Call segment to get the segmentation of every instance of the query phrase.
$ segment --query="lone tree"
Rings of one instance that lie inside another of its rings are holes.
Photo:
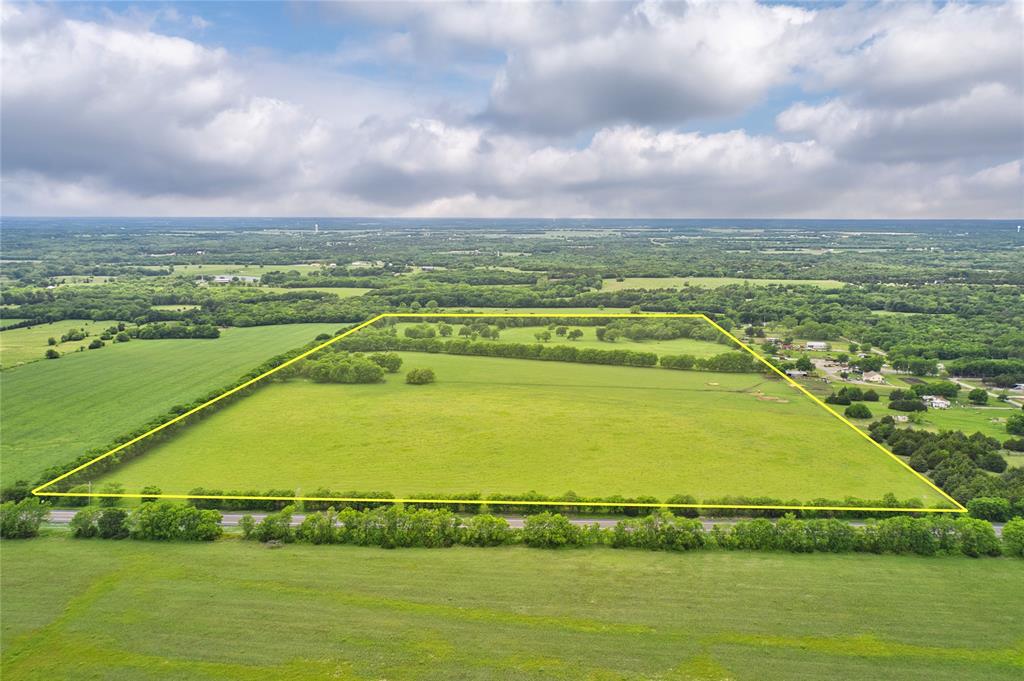
[[[862,403],[854,403],[845,409],[844,413],[847,417],[859,419],[868,419],[873,417],[872,413],[866,405]]]
[[[61,356],[59,352],[53,348],[48,348],[45,353],[45,359],[57,359]]]
[[[432,369],[427,368],[425,369],[411,369],[406,375],[406,383],[413,385],[421,385],[435,382],[436,378],[435,374]]]
[[[968,398],[973,404],[983,405],[987,403],[989,398],[988,392],[982,388],[977,388],[972,390],[968,394]]]

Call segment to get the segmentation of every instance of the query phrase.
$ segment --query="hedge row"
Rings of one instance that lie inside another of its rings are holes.
[[[525,518],[523,529],[512,529],[504,518],[487,514],[473,516],[464,521],[448,510],[407,509],[397,505],[384,509],[327,511],[308,514],[298,527],[292,527],[292,507],[268,515],[259,522],[247,515],[240,521],[244,538],[266,542],[305,542],[315,544],[349,544],[389,548],[406,547],[490,546],[520,544],[536,548],[550,548],[606,545],[618,548],[683,551],[717,548],[731,550],[846,553],[853,552],[935,555],[995,556],[1002,555],[1024,557],[1024,519],[1016,519],[1005,525],[1002,543],[988,522],[968,517],[895,517],[873,521],[860,528],[837,519],[797,519],[789,514],[775,522],[762,518],[737,522],[731,526],[717,525],[706,531],[699,520],[678,517],[662,510],[641,518],[623,520],[610,529],[572,523],[566,516],[546,512]]]
[[[676,495],[662,500],[650,496],[628,497],[614,495],[599,497],[582,497],[571,492],[558,496],[547,496],[531,491],[523,494],[437,493],[416,493],[405,498],[453,500],[451,503],[415,503],[418,508],[444,509],[457,513],[494,513],[531,515],[546,512],[573,514],[584,513],[641,517],[664,509],[680,517],[759,517],[778,518],[794,511],[762,509],[710,508],[681,508],[659,509],[658,504],[698,504],[697,498],[689,495]],[[218,509],[228,511],[251,510],[275,511],[291,505],[306,511],[325,510],[330,507],[362,510],[392,505],[396,495],[386,491],[354,491],[336,492],[324,487],[298,495],[294,490],[280,489],[263,491],[192,488],[188,502],[197,508]],[[879,500],[848,498],[837,500],[820,498],[807,502],[766,497],[726,497],[707,499],[702,503],[726,506],[835,506],[903,509],[924,507],[919,499],[902,501],[889,494]],[[795,512],[800,517],[862,518],[892,516],[890,511],[841,511],[807,510]],[[204,499],[205,496],[279,497],[275,499]],[[326,498],[331,501],[294,501],[295,496]],[[383,501],[345,502],[336,498],[379,499]],[[631,504],[649,504],[653,506],[639,507]],[[80,497],[83,506],[89,497]]]

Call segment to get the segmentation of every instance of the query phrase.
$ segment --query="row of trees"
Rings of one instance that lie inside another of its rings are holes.
[[[408,547],[439,548],[455,545],[490,546],[516,544],[549,549],[598,545],[651,550],[684,551],[719,548],[728,550],[844,553],[853,552],[933,555],[1000,556],[1024,557],[1024,519],[1013,520],[1005,526],[1001,543],[988,521],[967,517],[895,517],[874,521],[861,528],[837,519],[798,519],[789,514],[775,522],[764,519],[740,521],[730,527],[717,524],[707,531],[699,520],[682,518],[662,510],[641,518],[622,520],[610,529],[602,529],[596,523],[583,525],[571,522],[565,515],[545,512],[525,518],[522,529],[513,529],[505,518],[488,514],[475,515],[464,521],[448,510],[409,509],[397,505],[386,508],[361,511],[346,509],[309,513],[297,528],[292,526],[292,507],[257,520],[245,515],[240,524],[245,538],[265,542],[305,542],[313,544],[349,544],[389,548]]]
[[[532,491],[519,494],[444,493],[439,492],[404,495],[409,498],[452,500],[448,503],[417,503],[419,507],[442,508],[458,513],[496,512],[521,515],[529,515],[543,512],[586,513],[640,517],[656,512],[659,505],[698,505],[698,500],[690,495],[675,495],[661,500],[651,496],[629,497],[615,495],[587,498],[571,492],[556,496],[543,495]],[[232,511],[247,510],[279,510],[289,505],[307,511],[325,510],[330,507],[362,510],[390,506],[395,496],[391,492],[358,490],[338,491],[322,488],[300,493],[292,489],[249,490],[196,487],[189,491],[187,503],[198,508]],[[851,511],[810,510],[798,511],[798,516],[810,518],[826,517],[845,518],[886,517],[892,513],[884,511],[862,511],[857,508],[925,508],[919,499],[900,500],[890,493],[879,499],[861,499],[857,498],[805,500],[739,496],[704,499],[702,508],[690,507],[662,508],[679,517],[717,516],[782,517],[786,510],[732,508],[736,506],[775,506],[852,507]],[[142,494],[160,494],[158,487],[143,487]],[[205,497],[252,497],[252,499],[210,499]],[[69,506],[76,497],[64,497],[64,504]],[[89,497],[81,497],[81,505],[88,504]],[[322,500],[296,500],[300,496]],[[354,498],[361,501],[342,501]]]

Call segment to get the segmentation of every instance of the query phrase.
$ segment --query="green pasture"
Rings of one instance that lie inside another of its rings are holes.
[[[399,496],[471,492],[520,494],[532,490],[553,496],[570,490],[587,497],[691,494],[700,499],[725,495],[760,495],[809,501],[816,498],[880,498],[889,491],[902,498],[920,498],[930,505],[941,500],[937,492],[787,384],[758,374],[722,374],[405,352],[402,372],[374,385],[317,384],[300,380],[272,384],[188,427],[144,455],[108,472],[99,482],[117,481],[132,491],[155,483],[166,493],[185,493],[195,486],[225,489],[297,489],[307,494],[323,486],[335,490],[387,491]],[[402,374],[416,367],[433,368],[439,381],[427,386],[406,386]]]
[[[843,281],[824,279],[771,279],[720,277],[626,277],[622,282],[614,278],[603,279],[602,290],[609,291],[615,291],[629,289],[677,289],[686,286],[713,288],[737,284],[748,284],[752,286],[787,285],[798,285],[813,286],[826,289],[831,288],[839,288],[846,285]]]
[[[105,446],[114,438],[166,412],[171,406],[191,401],[234,380],[268,358],[311,341],[317,334],[334,332],[340,324],[299,324],[223,330],[219,339],[136,340],[18,367],[0,373],[0,408],[3,414],[3,437],[0,446],[0,475],[6,483],[22,479],[33,481],[49,466],[75,459],[90,448]],[[53,330],[63,330],[74,322],[62,322],[53,326]],[[0,338],[14,332],[3,331]]]
[[[597,340],[595,327],[591,326],[572,327],[571,320],[566,320],[565,326],[583,331],[584,336],[577,340],[571,341],[551,331],[552,339],[545,344],[568,345],[584,348],[594,348],[604,350],[628,350],[642,352],[654,352],[659,355],[670,355],[687,354],[699,357],[707,357],[738,349],[733,343],[728,345],[707,341],[684,338],[665,340],[632,341],[623,337],[613,342],[606,342]],[[548,330],[547,326],[534,326],[530,327],[512,327],[501,330],[498,342],[535,344],[539,342],[535,337],[536,333]],[[417,323],[402,322],[396,325],[400,336],[404,334],[404,329]],[[459,338],[458,333],[462,325],[453,324],[453,338]]]
[[[63,533],[34,540],[5,541],[2,555],[2,638],[4,678],[12,681],[102,679],[106,681],[392,679],[427,681],[504,679],[734,681],[1010,681],[1024,675],[1024,590],[1019,588],[1024,566],[1010,559],[929,558],[896,556],[700,552],[684,554],[598,548],[547,552],[520,547],[387,550],[347,546],[288,545],[276,550],[232,539],[199,545],[73,539]]]
[[[15,329],[0,331],[0,365],[5,369],[37,360],[43,360],[46,350],[50,348],[47,342],[49,337],[54,337],[59,341],[61,335],[74,328],[84,328],[92,335],[81,341],[70,341],[52,346],[63,354],[75,352],[80,348],[84,348],[107,328],[117,323],[116,321],[99,321],[71,319]],[[102,352],[110,350],[113,344],[108,343],[106,347],[89,352]]]

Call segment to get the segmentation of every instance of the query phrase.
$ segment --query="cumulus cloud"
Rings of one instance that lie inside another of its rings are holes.
[[[327,56],[259,53],[254,57],[160,33],[153,22],[72,20],[52,6],[6,4],[2,8],[2,198],[6,214],[616,216],[1015,217],[1021,214],[1022,101],[1020,46],[988,46],[962,52],[959,43],[985,43],[984,31],[997,31],[1000,40],[1020,30],[1020,8],[1012,5],[792,7],[746,3],[643,4],[381,4],[333,8],[381,27],[388,49],[374,57],[408,64],[440,45],[435,56],[469,70],[493,62],[490,87],[456,98],[408,80],[370,79],[346,67],[371,59],[370,52],[350,43]],[[687,131],[680,123],[736,115],[781,91],[792,93],[762,130]],[[948,43],[956,58],[935,55]]]
[[[645,124],[674,123],[703,117],[736,114],[757,102],[769,88],[787,82],[801,52],[802,39],[795,29],[811,19],[806,11],[783,6],[766,7],[750,2],[731,3],[697,3],[682,9],[651,3],[640,4],[607,33],[582,36],[577,40],[537,44],[513,52],[492,87],[490,104],[485,116],[503,125],[554,134],[626,122]]]

